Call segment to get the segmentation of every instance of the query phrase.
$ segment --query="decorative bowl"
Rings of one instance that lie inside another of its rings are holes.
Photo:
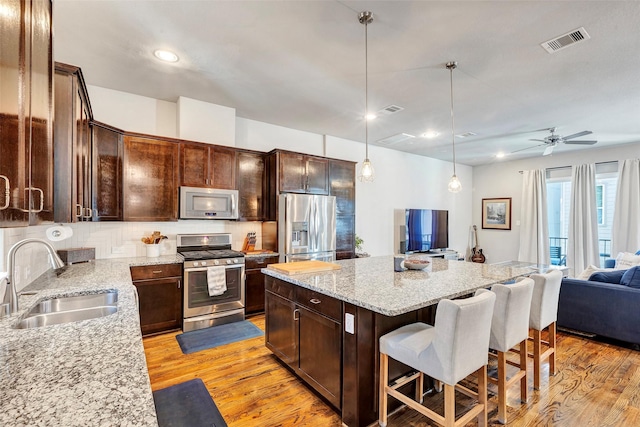
[[[404,262],[404,266],[409,269],[414,270],[422,270],[428,267],[430,263],[430,261],[421,259],[406,259]]]

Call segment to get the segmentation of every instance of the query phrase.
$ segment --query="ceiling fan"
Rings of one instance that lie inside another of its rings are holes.
[[[555,133],[557,128],[555,127],[546,129],[552,134],[542,139],[529,139],[532,141],[538,141],[544,143],[541,144],[512,152],[513,153],[530,149],[542,146],[546,146],[546,147],[542,155],[545,156],[551,154],[556,146],[560,143],[579,145],[592,145],[597,143],[597,140],[573,140],[576,138],[587,135],[592,134],[592,131],[584,131],[566,136],[562,136]]]

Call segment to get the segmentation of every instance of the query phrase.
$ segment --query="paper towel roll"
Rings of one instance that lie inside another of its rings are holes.
[[[48,240],[53,241],[61,241],[69,238],[73,235],[73,231],[72,227],[59,225],[60,226],[56,226],[50,227],[46,230],[46,236]]]

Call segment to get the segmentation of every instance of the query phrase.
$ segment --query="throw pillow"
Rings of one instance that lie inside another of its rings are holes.
[[[640,266],[636,266],[627,270],[622,277],[620,281],[620,284],[628,286],[632,288],[640,288]]]
[[[621,280],[623,276],[627,270],[614,270],[612,271],[602,271],[596,272],[591,275],[588,280],[591,281],[601,282],[608,283],[617,284],[621,284]]]
[[[632,253],[626,252],[620,252],[616,257],[615,269],[620,269],[624,270],[636,266],[640,265],[640,255],[636,255]]]
[[[594,273],[600,271],[604,271],[604,269],[599,268],[593,265],[589,265],[581,274],[576,277],[576,279],[583,280],[589,280],[590,276]]]

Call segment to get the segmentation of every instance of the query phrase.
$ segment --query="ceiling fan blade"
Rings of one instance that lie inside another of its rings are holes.
[[[567,140],[572,139],[583,136],[588,135],[594,133],[591,131],[583,131],[567,136],[561,138],[566,141]]]
[[[545,140],[535,139],[528,139],[531,141],[546,142]]]
[[[585,145],[592,145],[597,143],[599,141],[595,140],[578,140],[576,141],[567,141],[563,142],[566,144]]]
[[[523,151],[528,150],[534,148],[540,147],[548,144],[540,144],[538,145],[537,145],[514,151],[513,151],[509,154],[512,154]]]
[[[555,147],[555,145],[549,145],[544,151],[542,155],[545,156],[552,154],[553,151]]]

